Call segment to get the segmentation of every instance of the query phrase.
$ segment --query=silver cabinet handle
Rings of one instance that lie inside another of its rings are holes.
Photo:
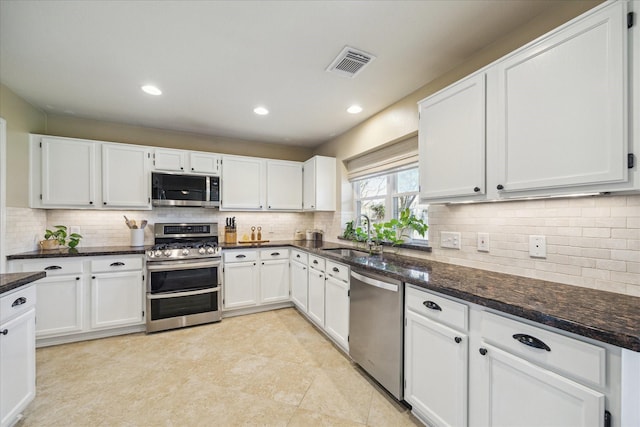
[[[50,265],[52,266],[45,267],[44,270],[48,271],[53,270],[58,270],[62,269],[62,267],[57,265]]]
[[[109,265],[112,267],[116,267],[125,266],[125,263],[121,262],[114,262]]]

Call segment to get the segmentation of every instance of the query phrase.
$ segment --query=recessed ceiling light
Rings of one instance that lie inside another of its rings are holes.
[[[257,107],[253,110],[255,114],[261,115],[265,115],[269,114],[269,110],[264,107]]]
[[[162,91],[158,88],[156,86],[150,85],[145,85],[140,88],[146,93],[152,95],[161,95],[162,93]]]
[[[347,110],[348,113],[352,114],[356,114],[362,112],[363,108],[358,105],[351,105]]]

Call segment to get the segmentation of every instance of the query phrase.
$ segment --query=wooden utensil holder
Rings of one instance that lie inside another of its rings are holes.
[[[235,229],[225,229],[225,243],[230,244],[235,244],[237,241],[237,233]]]

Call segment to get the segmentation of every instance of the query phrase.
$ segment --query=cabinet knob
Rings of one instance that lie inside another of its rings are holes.
[[[0,331],[0,334],[5,335],[9,334],[8,333],[8,329],[2,329],[4,330]]]
[[[499,190],[503,190],[504,188],[505,187],[501,184],[498,184],[496,188]]]
[[[92,205],[93,203],[93,201],[90,201],[89,204]]]
[[[457,337],[457,335],[454,339],[456,343],[460,343],[462,340],[462,338],[461,337]]]
[[[332,271],[333,270],[335,272],[339,272],[339,269],[337,267],[333,267]]]
[[[191,170],[194,171],[195,170],[192,166]]]
[[[97,277],[95,276],[91,276],[92,279],[95,279]]]
[[[485,355],[486,355],[488,350],[485,348],[480,348],[479,351],[480,354],[484,356]]]
[[[476,192],[480,192],[480,187],[476,187],[478,186],[474,187],[473,191]]]
[[[184,168],[182,167],[179,168],[182,170],[184,170]]]

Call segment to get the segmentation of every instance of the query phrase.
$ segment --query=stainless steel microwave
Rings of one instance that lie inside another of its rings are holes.
[[[220,203],[220,178],[217,176],[210,176],[178,174],[156,173],[152,173],[152,202],[153,206],[176,206],[193,207],[195,206],[212,208],[219,207]]]

